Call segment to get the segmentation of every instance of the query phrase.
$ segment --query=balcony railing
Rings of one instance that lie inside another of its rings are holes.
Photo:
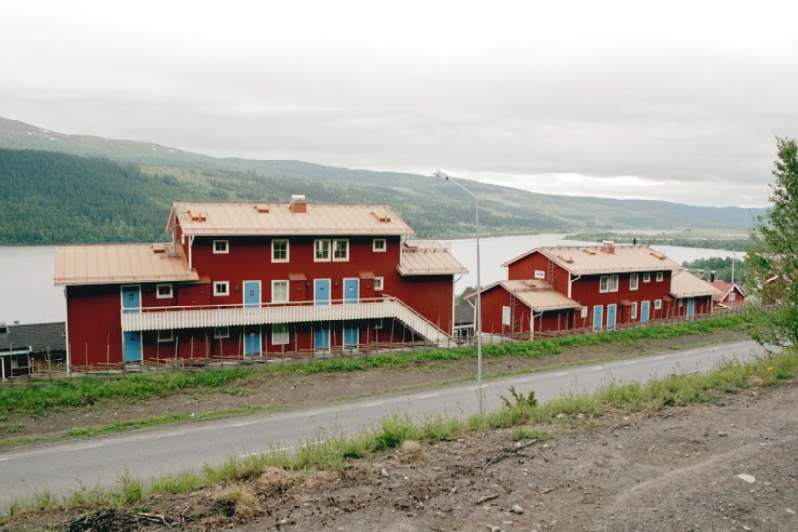
[[[399,319],[431,342],[438,343],[449,337],[441,329],[396,298],[389,296],[378,298],[365,298],[354,302],[350,300],[333,300],[323,303],[310,301],[282,303],[188,306],[177,306],[126,308],[121,313],[122,331],[144,331],[274,324],[391,318]]]

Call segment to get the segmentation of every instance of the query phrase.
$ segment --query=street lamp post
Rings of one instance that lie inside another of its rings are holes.
[[[477,343],[477,386],[479,411],[480,415],[484,414],[484,407],[482,367],[482,349],[481,326],[482,322],[481,313],[481,280],[480,257],[480,234],[479,211],[479,201],[476,194],[441,170],[437,170],[433,175],[439,178],[452,183],[471,196],[474,200],[476,227],[476,274],[477,278],[476,301],[475,314],[476,312],[475,328],[475,332]]]

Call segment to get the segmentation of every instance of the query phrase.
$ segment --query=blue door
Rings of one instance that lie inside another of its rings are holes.
[[[640,322],[645,323],[649,321],[650,303],[649,301],[644,301],[641,303],[640,318]]]
[[[356,327],[344,327],[343,332],[343,340],[344,348],[353,349],[357,349],[359,344],[359,329]]]
[[[616,320],[617,304],[611,304],[607,306],[607,324],[606,322],[607,329],[614,329],[616,324]]]
[[[330,300],[330,279],[316,279],[314,282],[314,300],[316,305],[325,305],[329,304]]]
[[[123,347],[123,356],[124,362],[140,362],[142,358],[142,347],[141,332],[137,331],[135,332],[123,332],[123,338],[124,342]]]
[[[244,307],[260,307],[261,303],[261,285],[260,281],[244,281],[243,285],[244,291]]]
[[[695,302],[694,298],[689,298],[687,301],[686,319],[693,319],[695,311]]]
[[[348,279],[344,279],[344,303],[357,303],[359,300],[359,279],[353,278]]]
[[[244,352],[246,356],[255,356],[261,354],[261,336],[259,331],[251,330],[253,331],[245,331],[244,344]]]
[[[593,330],[597,330],[601,329],[603,321],[603,305],[596,305],[593,309]]]
[[[314,335],[314,346],[316,350],[321,351],[329,351],[330,347],[330,330],[328,329],[321,328],[315,330]]]
[[[141,307],[141,299],[140,286],[122,286],[121,292],[123,312],[128,313],[139,312]]]

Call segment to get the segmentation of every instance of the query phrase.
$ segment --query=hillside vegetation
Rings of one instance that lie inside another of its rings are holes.
[[[2,167],[14,172],[16,185],[0,202],[15,204],[15,217],[35,215],[36,230],[16,219],[11,230],[0,235],[0,243],[42,243],[108,241],[130,241],[149,234],[148,239],[160,236],[169,202],[174,199],[286,201],[292,193],[304,193],[317,202],[378,202],[392,205],[414,227],[419,237],[471,237],[475,231],[471,198],[452,185],[427,176],[393,172],[379,172],[331,167],[298,161],[256,160],[211,157],[150,143],[61,134],[17,121],[0,118],[0,148],[12,148],[1,152]],[[476,182],[467,183],[480,196],[483,233],[495,235],[610,228],[621,229],[664,227],[749,228],[753,217],[762,211],[734,208],[706,208],[666,202],[544,195]],[[53,186],[64,170],[63,183],[74,182],[69,173],[84,164],[91,168],[80,188],[53,205],[46,202],[58,197]],[[74,157],[50,157],[38,150],[68,154]],[[87,231],[84,222],[101,221],[103,225]],[[91,213],[89,207],[102,204],[104,213]],[[60,215],[65,211],[77,215],[75,222]],[[21,155],[19,150],[37,150],[34,154]],[[104,171],[109,175],[107,183],[100,183]],[[98,162],[99,156],[119,163]],[[115,192],[105,202],[107,189]],[[6,173],[0,173],[0,180],[7,181]],[[22,188],[20,179],[30,181]]]

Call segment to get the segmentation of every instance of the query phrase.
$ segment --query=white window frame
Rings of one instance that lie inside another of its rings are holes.
[[[656,278],[655,276],[656,282],[662,282],[664,279],[664,272],[656,272]]]
[[[383,253],[387,252],[387,239],[383,238],[375,238],[372,242],[372,248],[373,252],[378,253]],[[383,243],[381,248],[378,247],[378,243]]]
[[[332,245],[331,240],[327,239],[316,239],[314,241],[313,252],[314,262],[330,262],[332,255]],[[325,257],[318,257],[319,245],[320,243],[324,243],[327,242],[327,253]]]
[[[271,345],[288,345],[290,342],[290,332],[289,328],[287,324],[273,324],[271,331]],[[284,330],[280,332],[275,332],[275,328],[279,328],[277,327],[284,328]]]
[[[588,307],[586,306],[582,306],[580,310],[580,318],[584,319],[588,317]]]
[[[271,239],[271,263],[290,263],[290,239]],[[286,248],[286,257],[283,259],[275,259],[275,242],[285,242]]]
[[[619,275],[615,274],[616,275],[610,275],[609,277],[608,288],[608,292],[613,293],[618,292],[619,290]]]
[[[734,289],[732,289],[728,294],[727,299],[729,302],[736,301],[736,293]]]
[[[653,306],[654,310],[661,310],[663,305],[663,300],[661,299],[655,299],[653,303]]]
[[[382,330],[384,325],[383,324],[383,320],[384,319],[380,318],[376,320],[373,327],[374,330]]]
[[[541,270],[534,270],[534,279],[540,280],[544,280],[545,278],[545,271]]]
[[[172,299],[174,296],[174,291],[172,283],[161,283],[156,285],[156,299]],[[168,295],[162,295],[159,290],[163,287],[168,287],[169,291]]]
[[[218,339],[226,339],[230,337],[230,330],[229,326],[226,326],[222,327],[215,327],[214,330],[213,337],[215,340]],[[226,331],[222,333],[219,332],[222,330]]]
[[[511,312],[511,308],[512,307],[504,305],[506,306],[502,306],[502,325],[505,326],[511,326],[512,315]]]
[[[640,280],[639,275],[638,273],[631,273],[629,279],[629,290],[632,291],[637,291],[639,288],[639,284]],[[633,282],[634,279],[634,284]]]
[[[643,273],[642,280],[643,283],[649,283],[651,280],[651,274],[649,273]]]
[[[380,276],[374,278],[374,291],[383,291],[384,289],[384,277]]]
[[[170,329],[168,330],[157,330],[157,342],[160,343],[174,342],[174,331]],[[162,333],[167,333],[170,335],[166,336]]]
[[[333,239],[331,243],[331,254],[333,262],[348,262],[350,254],[350,247],[348,239]],[[346,253],[345,257],[339,258],[335,258],[336,244],[344,241]]]
[[[290,303],[290,284],[289,280],[271,280],[271,303],[276,304]],[[279,284],[285,284],[285,300],[275,300],[275,286]]]
[[[618,292],[619,288],[619,275],[601,275],[599,283],[599,293],[613,293]]]
[[[633,321],[637,319],[638,313],[638,303],[636,302],[632,302],[631,306],[630,315],[630,321]]]
[[[213,297],[228,297],[230,294],[230,290],[229,281],[213,281]],[[221,286],[225,286],[225,293],[218,293],[216,288]]]
[[[213,254],[229,254],[230,247],[229,240],[212,240],[212,248]],[[224,250],[217,250],[217,243],[224,243]]]

